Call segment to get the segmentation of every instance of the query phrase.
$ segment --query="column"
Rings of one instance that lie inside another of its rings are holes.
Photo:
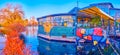
[[[115,17],[114,24],[114,35],[116,38],[116,19]]]

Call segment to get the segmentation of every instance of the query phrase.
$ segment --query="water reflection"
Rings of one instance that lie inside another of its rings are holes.
[[[31,50],[33,54],[31,55],[38,55],[37,50],[38,42],[37,35],[37,31],[38,27],[36,26],[29,26],[31,27],[27,27],[27,29],[25,33],[25,42],[27,47],[31,49],[29,50]]]

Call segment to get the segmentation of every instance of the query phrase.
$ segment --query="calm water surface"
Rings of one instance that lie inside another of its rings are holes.
[[[35,54],[39,55],[37,53],[38,42],[37,35],[37,28],[39,27],[35,26],[37,27],[27,27],[27,31],[25,33],[25,42],[27,47],[30,48],[30,49],[33,53],[33,55],[37,55]]]

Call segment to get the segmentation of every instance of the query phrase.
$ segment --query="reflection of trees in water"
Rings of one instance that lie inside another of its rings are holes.
[[[34,36],[35,32],[35,28],[36,27],[32,26],[32,33]]]
[[[31,26],[27,27],[25,34],[28,35],[32,35],[36,36],[37,34],[37,26]]]

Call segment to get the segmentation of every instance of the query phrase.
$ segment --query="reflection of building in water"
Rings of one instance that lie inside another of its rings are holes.
[[[28,35],[32,35],[36,36],[38,28],[37,30],[37,28],[39,27],[35,26],[28,26],[30,27],[26,27],[26,29],[25,34]]]

